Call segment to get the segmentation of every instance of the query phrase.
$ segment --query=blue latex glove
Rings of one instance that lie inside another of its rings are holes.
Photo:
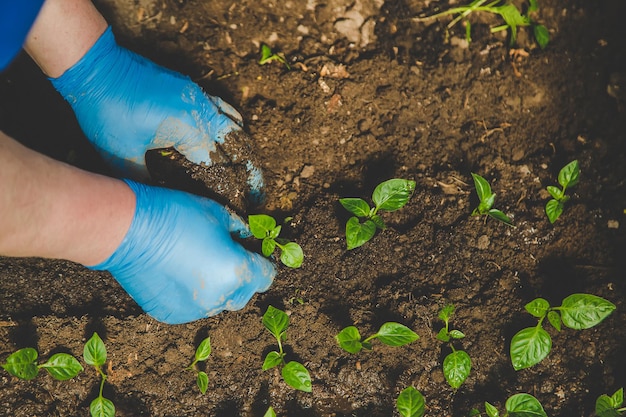
[[[185,323],[217,314],[224,310],[237,310],[243,308],[255,293],[267,290],[271,284],[276,272],[272,263],[261,255],[247,251],[232,238],[232,234],[247,237],[249,232],[245,222],[215,201],[179,191],[145,185],[125,180],[136,195],[136,211],[129,230],[119,247],[106,261],[89,269],[109,271],[144,311],[159,321],[171,324]]]
[[[199,86],[187,77],[158,65],[118,45],[109,27],[84,56],[61,76],[50,80],[54,86],[71,105],[85,134],[108,163],[122,176],[140,180],[149,178],[145,162],[146,150],[173,147],[191,161],[197,164],[242,165],[247,175],[247,193],[256,204],[262,199],[263,178],[250,148],[247,135],[243,132],[241,115],[232,107],[220,99],[206,95]]]

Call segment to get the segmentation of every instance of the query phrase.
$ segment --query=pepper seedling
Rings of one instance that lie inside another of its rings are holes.
[[[446,325],[437,334],[437,339],[448,344],[452,352],[445,357],[443,364],[443,372],[446,380],[453,389],[458,389],[468,377],[471,371],[471,358],[465,351],[456,349],[451,341],[461,339],[465,337],[464,333],[456,329],[452,330],[449,329],[449,321],[455,310],[455,305],[449,304],[440,309],[438,316]]]
[[[579,168],[578,161],[574,160],[561,169],[558,175],[558,181],[562,188],[555,186],[547,186],[547,191],[553,197],[546,203],[545,211],[550,222],[552,224],[560,217],[563,212],[565,203],[569,200],[570,197],[566,195],[567,188],[574,186],[579,182]]]
[[[487,417],[520,417],[524,416],[543,417],[548,417],[540,402],[536,398],[529,394],[523,393],[518,393],[508,398],[505,404],[505,413],[501,415],[497,408],[488,402],[485,402],[485,409]],[[474,409],[469,412],[470,417],[479,417],[483,415],[476,409]]]
[[[197,366],[198,362],[203,362],[207,360],[211,354],[211,350],[210,337],[207,337],[200,343],[195,352],[194,359],[192,363],[185,369],[190,370],[196,373],[196,382],[199,389],[202,394],[205,394],[208,388],[208,375],[203,371],[199,370]]]
[[[347,249],[350,250],[361,246],[371,239],[374,235],[377,229],[384,230],[386,226],[383,220],[378,214],[379,210],[390,211],[395,211],[407,204],[416,186],[416,182],[411,180],[399,179],[390,179],[379,184],[375,189],[372,196],[374,207],[370,207],[366,201],[360,198],[343,198],[339,200],[343,207],[355,215],[349,219],[346,225],[346,233]]]
[[[285,312],[270,305],[263,316],[262,321],[264,326],[275,338],[278,345],[279,351],[272,351],[267,354],[262,365],[262,370],[268,370],[278,366],[282,366],[281,373],[283,379],[288,385],[297,390],[308,392],[312,392],[312,387],[310,375],[307,369],[301,363],[294,361],[286,362],[283,343],[286,339],[286,331],[289,325],[289,317]]]
[[[92,417],[115,417],[115,407],[112,401],[103,397],[103,390],[107,375],[103,372],[102,367],[106,363],[107,353],[105,345],[97,333],[94,333],[84,346],[83,357],[85,361],[88,365],[92,365],[100,376],[101,380],[98,397],[91,402],[90,407],[90,413]]]
[[[493,1],[485,5],[488,0],[474,0],[468,5],[456,7],[447,10],[433,15],[420,18],[415,18],[416,21],[422,21],[439,18],[445,16],[459,14],[446,26],[446,40],[449,36],[448,31],[462,19],[466,25],[466,41],[471,42],[471,25],[468,18],[471,13],[478,12],[486,12],[498,15],[504,20],[505,24],[497,26],[491,27],[490,32],[494,33],[505,30],[510,30],[510,46],[514,45],[517,38],[517,28],[528,26],[532,27],[533,33],[538,45],[543,49],[546,47],[550,39],[549,31],[546,27],[533,21],[530,14],[538,10],[538,0],[529,0],[529,4],[524,14],[513,3],[509,2],[503,3],[499,0]]]
[[[418,335],[406,326],[395,322],[386,322],[380,328],[378,332],[362,340],[359,330],[354,326],[349,326],[341,330],[336,336],[336,340],[341,348],[350,353],[355,354],[359,352],[363,349],[372,350],[371,340],[377,339],[382,343],[389,346],[396,347],[405,345],[419,339]]]
[[[279,62],[285,65],[288,70],[291,70],[290,66],[284,56],[280,55],[282,54],[274,53],[268,45],[262,43],[261,50],[261,57],[259,61],[259,65],[264,65],[273,61]]]
[[[302,248],[296,243],[279,237],[282,227],[281,225],[277,225],[276,220],[271,216],[263,214],[248,215],[248,221],[250,230],[255,238],[262,240],[262,254],[267,257],[271,256],[277,247],[280,251],[280,259],[283,264],[292,268],[297,268],[301,266],[304,258]]]
[[[523,329],[514,335],[511,341],[510,350],[511,361],[515,370],[521,370],[532,366],[542,361],[549,353],[552,346],[552,340],[547,331],[543,329],[542,324],[546,317],[549,322],[557,331],[561,331],[562,325],[575,330],[588,329],[597,325],[612,313],[616,306],[603,298],[589,294],[572,294],[563,300],[561,306],[551,307],[548,301],[542,298],[535,299],[524,306],[527,312],[539,319],[536,326]]]
[[[400,393],[396,401],[396,407],[402,417],[423,417],[425,410],[425,401],[423,395],[416,389],[412,386],[409,386]]]
[[[10,355],[2,366],[7,372],[16,377],[23,380],[32,380],[38,375],[41,368],[45,369],[53,378],[63,381],[71,379],[83,371],[82,365],[72,355],[65,353],[57,353],[51,356],[45,363],[37,364],[38,354],[36,349],[28,347],[18,350]]]
[[[479,205],[472,211],[471,215],[474,216],[487,215],[508,225],[514,227],[514,226],[510,218],[501,211],[492,207],[494,203],[496,194],[492,193],[490,184],[481,176],[475,173],[471,173],[474,181],[475,187],[479,200]]]
[[[611,396],[606,395],[608,394],[603,394],[597,398],[595,406],[595,413],[597,417],[618,417],[626,414],[626,407],[623,407],[624,403],[624,391],[622,387]]]

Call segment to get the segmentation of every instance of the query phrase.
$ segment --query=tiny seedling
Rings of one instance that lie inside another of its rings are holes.
[[[340,331],[336,336],[336,340],[341,348],[350,353],[355,354],[359,352],[363,349],[372,350],[371,340],[377,339],[382,343],[389,346],[396,347],[405,345],[419,339],[418,335],[406,326],[395,322],[386,322],[380,327],[379,331],[363,340],[358,330],[355,326],[349,326]]]
[[[115,408],[112,401],[103,397],[103,390],[107,375],[104,373],[102,368],[106,362],[107,356],[106,348],[102,340],[96,332],[87,342],[84,347],[83,357],[86,363],[95,367],[96,371],[100,376],[101,380],[98,397],[91,402],[90,407],[90,413],[92,417],[111,417],[115,416]]]
[[[271,48],[267,44],[262,44],[261,49],[261,57],[259,61],[259,65],[264,65],[273,61],[279,62],[285,65],[288,70],[291,69],[288,63],[283,55],[273,52]]]
[[[302,248],[296,243],[279,237],[282,227],[278,225],[273,217],[264,214],[248,215],[248,221],[250,230],[255,238],[262,240],[262,254],[267,257],[271,256],[277,246],[280,251],[280,259],[283,264],[292,268],[297,268],[301,266],[304,258]]]
[[[604,394],[597,398],[595,406],[595,412],[596,416],[601,417],[618,417],[626,414],[626,407],[623,407],[624,403],[624,392],[623,388],[621,388],[611,396]]]
[[[425,410],[425,401],[423,395],[416,389],[412,386],[409,386],[400,393],[396,401],[396,406],[399,412],[402,417],[423,417]]]
[[[281,374],[285,382],[294,389],[306,392],[312,392],[312,387],[310,375],[307,369],[301,364],[295,361],[286,362],[283,343],[286,339],[286,331],[289,325],[289,317],[285,312],[270,305],[262,318],[262,322],[265,327],[275,338],[278,345],[279,351],[272,351],[267,354],[262,365],[263,370],[271,369],[278,366],[282,366]]]
[[[38,374],[40,369],[43,368],[54,378],[62,381],[71,379],[78,375],[83,369],[82,365],[72,355],[65,353],[57,353],[51,356],[45,363],[37,364],[38,354],[37,349],[31,348],[23,348],[13,353],[6,359],[6,363],[2,364],[3,368],[12,375],[20,379],[27,380],[34,379]]]
[[[269,406],[267,410],[263,417],[276,417],[276,414],[273,408],[273,407]]]
[[[440,330],[436,336],[438,340],[448,343],[452,352],[445,357],[443,364],[443,372],[447,382],[453,389],[458,389],[468,377],[471,371],[471,358],[465,351],[455,349],[452,340],[461,339],[465,337],[464,333],[456,329],[450,330],[449,325],[450,317],[454,314],[455,308],[453,304],[448,304],[441,309],[438,316],[446,325]]]
[[[196,379],[197,385],[201,393],[205,394],[208,388],[208,375],[203,371],[199,370],[197,366],[198,362],[203,362],[207,360],[211,354],[211,350],[210,337],[206,337],[200,344],[196,349],[193,362],[185,370],[190,370],[196,372]]]
[[[514,227],[514,226],[510,218],[501,211],[492,207],[494,203],[496,194],[492,193],[490,184],[480,175],[472,173],[476,191],[479,199],[479,205],[475,208],[471,214],[472,216],[487,215],[508,225]]]
[[[546,204],[545,211],[551,224],[553,224],[561,215],[564,209],[564,205],[570,198],[566,193],[567,188],[574,186],[578,183],[579,177],[579,168],[578,161],[574,160],[561,169],[558,175],[558,181],[562,188],[555,186],[548,186],[547,190],[552,197]]]
[[[541,404],[536,398],[529,394],[523,393],[518,393],[508,398],[505,404],[505,410],[504,415],[500,413],[497,408],[488,402],[485,402],[485,409],[487,417],[521,417],[525,416],[542,417],[548,417]],[[483,415],[476,409],[472,409],[469,415],[472,417],[479,417]]]
[[[561,331],[562,325],[575,330],[588,329],[597,325],[612,313],[616,306],[603,298],[589,294],[572,294],[564,299],[560,307],[551,307],[548,301],[542,298],[538,298],[525,305],[525,310],[538,319],[536,327],[525,328],[513,336],[510,347],[510,354],[512,363],[515,370],[528,368],[542,361],[550,352],[552,345],[551,336],[541,327],[546,316],[550,324],[558,331]]]
[[[517,38],[517,27],[531,27],[536,41],[542,49],[546,47],[550,39],[549,32],[545,26],[538,24],[531,18],[530,14],[538,10],[538,0],[529,0],[529,4],[524,14],[511,2],[503,2],[499,0],[493,1],[487,4],[487,0],[474,0],[468,5],[456,7],[447,10],[430,16],[414,19],[417,21],[423,21],[438,18],[449,15],[458,15],[446,26],[446,38],[449,36],[448,31],[460,21],[464,21],[466,28],[466,41],[471,42],[471,25],[469,19],[469,15],[475,12],[486,12],[498,15],[504,20],[505,24],[497,26],[491,28],[491,33],[499,32],[505,30],[510,30],[510,46],[514,45]]]
[[[374,191],[372,197],[375,206],[371,208],[365,200],[358,198],[343,198],[339,200],[343,207],[355,215],[349,219],[346,225],[346,233],[347,249],[350,250],[361,246],[371,239],[374,235],[377,229],[386,230],[386,225],[382,219],[378,214],[379,210],[390,211],[394,211],[403,207],[409,200],[414,190],[416,185],[415,181],[402,179],[390,179],[379,184]]]

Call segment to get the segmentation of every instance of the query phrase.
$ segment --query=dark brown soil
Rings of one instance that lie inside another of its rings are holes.
[[[541,2],[537,19],[551,30],[552,41],[544,51],[536,48],[523,28],[517,44],[530,54],[512,58],[506,38],[487,29],[498,20],[485,15],[474,20],[472,45],[463,46],[464,29],[453,28],[450,44],[443,41],[446,21],[424,24],[411,18],[451,6],[419,0],[303,1],[100,0],[97,4],[112,24],[120,42],[166,66],[190,75],[210,92],[221,96],[241,111],[266,173],[268,203],[257,211],[281,218],[292,216],[284,232],[304,248],[305,262],[299,270],[282,267],[270,291],[255,297],[245,309],[185,325],[165,326],[144,315],[108,273],[97,273],[64,261],[0,258],[0,361],[20,347],[36,347],[43,359],[60,350],[81,357],[83,343],[97,330],[107,345],[110,361],[105,396],[115,401],[118,416],[262,416],[270,404],[280,416],[398,416],[394,402],[401,390],[411,384],[424,394],[428,416],[465,416],[488,401],[501,409],[508,396],[523,391],[538,397],[550,417],[592,416],[596,396],[626,386],[625,234],[626,186],[624,103],[606,93],[611,73],[626,71],[624,3],[618,0]],[[97,172],[104,169],[80,131],[68,107],[30,61],[22,56],[0,80],[0,125],[4,131],[47,154]],[[578,292],[597,294],[617,304],[617,310],[597,327],[582,331],[549,329],[554,347],[547,359],[530,369],[514,372],[507,352],[512,335],[535,320],[523,310],[526,303],[539,295],[557,306],[566,295]],[[25,383],[2,372],[0,379],[0,416],[87,416],[89,403],[97,394],[98,378],[91,370],[66,383],[44,375]],[[349,215],[337,201],[343,196],[369,198],[376,184],[393,176],[417,181],[415,196],[403,210],[383,215],[390,227],[361,248],[346,251],[344,228]],[[269,304],[289,312],[291,319],[286,348],[289,358],[302,362],[310,370],[314,386],[311,394],[291,390],[274,370],[261,371],[264,355],[275,346],[271,336],[263,327],[260,318]],[[446,302],[458,307],[451,324],[467,335],[458,345],[469,353],[474,364],[470,377],[456,393],[446,384],[440,367],[448,349],[434,337],[442,325],[436,314]],[[391,319],[407,325],[421,336],[419,341],[398,349],[375,344],[373,351],[352,355],[341,351],[333,338],[341,328],[353,324],[369,335]],[[574,158],[580,161],[581,177],[561,218],[552,226],[542,211],[548,197],[544,187],[555,184],[559,169]],[[487,177],[497,195],[496,206],[512,217],[517,228],[469,215],[477,203],[470,172]],[[208,362],[209,392],[200,396],[192,372],[185,371],[200,340],[210,335],[214,351]],[[267,43],[287,57],[292,71],[277,63],[258,66],[260,43]],[[161,172],[161,184],[189,189],[201,174],[165,175]]]

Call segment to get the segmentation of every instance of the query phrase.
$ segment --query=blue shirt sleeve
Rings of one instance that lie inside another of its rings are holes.
[[[43,4],[44,0],[0,0],[0,71],[4,69],[12,60],[20,50],[25,39]]]

